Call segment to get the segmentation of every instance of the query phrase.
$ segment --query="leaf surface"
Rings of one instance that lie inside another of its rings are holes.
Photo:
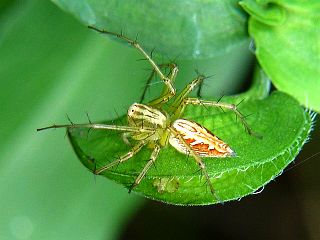
[[[240,109],[243,114],[252,114],[247,120],[255,131],[262,135],[263,140],[247,134],[240,123],[236,122],[234,114],[230,112],[222,113],[220,109],[197,106],[188,106],[183,117],[197,122],[208,129],[230,145],[233,150],[237,153],[237,157],[223,158],[205,158],[204,160],[217,195],[221,201],[227,201],[234,200],[253,193],[280,174],[283,170],[296,156],[307,139],[312,126],[312,116],[302,108],[296,100],[286,94],[279,92],[275,92],[263,99],[250,97],[243,102]],[[146,176],[134,191],[150,198],[168,203],[180,205],[201,205],[217,203],[211,194],[197,165],[192,157],[180,153],[169,145],[161,150],[154,167],[150,169]],[[103,166],[129,151],[130,147],[124,143],[120,132],[82,129],[69,129],[69,138],[80,160],[90,171]],[[106,177],[123,185],[128,188],[141,171],[148,160],[152,150],[145,146],[137,155],[113,168],[102,173]],[[125,116],[108,123],[122,125],[127,124]],[[226,98],[230,102],[237,103],[243,99],[244,95],[240,95],[232,98]]]

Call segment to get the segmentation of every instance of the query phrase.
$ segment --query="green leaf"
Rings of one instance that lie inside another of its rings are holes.
[[[184,59],[189,58],[206,58],[224,54],[230,51],[240,45],[248,44],[248,40],[245,26],[247,18],[238,5],[236,0],[194,0],[186,2],[177,0],[167,0],[157,1],[151,0],[137,1],[115,0],[102,1],[88,0],[52,0],[63,9],[71,13],[79,19],[86,25],[94,25],[99,28],[102,28],[119,33],[122,31],[125,35],[133,39],[138,35],[138,40],[147,50],[151,50],[155,48],[155,52],[173,59],[177,57]]]
[[[217,195],[221,201],[234,200],[253,193],[280,174],[283,170],[296,156],[307,139],[312,126],[312,115],[305,111],[292,97],[280,92],[275,92],[270,96],[261,100],[257,97],[248,97],[241,105],[241,113],[246,114],[254,114],[247,119],[253,129],[262,135],[262,140],[247,134],[240,123],[236,121],[233,112],[221,113],[220,109],[197,106],[188,106],[182,118],[193,120],[206,127],[229,144],[237,152],[237,157],[223,158],[205,158],[204,161]],[[168,146],[162,149],[154,167],[150,169],[146,176],[134,191],[150,198],[172,204],[181,205],[201,205],[217,203],[211,194],[199,169],[193,158],[177,152],[173,147]],[[81,162],[91,171],[97,167],[103,166],[129,151],[130,147],[124,143],[120,133],[115,131],[105,131],[82,129],[68,129],[68,136]],[[135,177],[140,173],[150,156],[152,150],[145,147],[134,157],[114,168],[101,173],[106,177],[127,187],[134,182]],[[126,124],[126,115],[109,123],[121,125]],[[229,98],[229,101],[236,103],[244,99],[244,94],[237,97]]]
[[[320,3],[318,0],[302,1],[286,1],[282,0],[272,1],[263,1],[245,0],[240,2],[241,6],[250,14],[249,25],[249,32],[255,41],[256,49],[256,55],[260,64],[277,88],[293,96],[302,104],[319,112],[320,108],[320,33],[319,29],[320,7]]]

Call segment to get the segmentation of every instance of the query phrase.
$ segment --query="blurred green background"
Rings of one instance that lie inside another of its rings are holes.
[[[37,133],[35,129],[54,123],[67,123],[66,114],[75,122],[86,122],[86,111],[93,122],[113,118],[120,114],[124,114],[131,103],[139,100],[148,72],[146,62],[136,60],[141,58],[134,50],[91,31],[50,2],[37,0],[29,1],[1,1],[0,8],[0,107],[1,119],[0,132],[2,139],[0,147],[1,158],[0,167],[1,180],[0,185],[1,202],[0,223],[0,239],[162,239],[166,238],[185,239],[284,239],[320,239],[320,193],[318,185],[319,181],[319,155],[315,156],[299,166],[285,173],[268,186],[261,194],[244,198],[240,201],[217,206],[199,207],[176,207],[150,201],[133,194],[128,194],[126,189],[103,178],[95,177],[80,164],[70,146],[63,130],[56,130]],[[246,88],[253,65],[253,58],[246,44],[219,58],[196,61],[180,61],[181,71],[176,83],[181,87],[195,75],[193,68],[197,68],[209,75],[214,74],[213,82],[205,88],[205,95],[216,95],[237,92]],[[296,162],[298,163],[319,152],[319,130],[315,132]],[[159,92],[156,84],[151,90],[151,95]]]

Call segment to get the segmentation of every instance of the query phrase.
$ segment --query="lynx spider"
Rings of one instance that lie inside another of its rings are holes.
[[[89,25],[88,27],[100,33],[112,35],[127,42],[139,51],[151,65],[153,69],[152,73],[149,79],[157,74],[165,86],[161,95],[147,104],[135,103],[130,106],[127,114],[128,126],[109,125],[92,123],[84,124],[75,124],[53,125],[46,127],[37,129],[37,131],[53,128],[84,128],[123,131],[124,141],[128,143],[128,136],[137,142],[128,153],[121,156],[116,160],[108,164],[97,169],[93,170],[94,174],[99,174],[131,158],[147,145],[153,149],[149,160],[134,182],[129,189],[129,193],[134,188],[138,186],[150,168],[156,160],[161,149],[169,144],[181,153],[192,156],[200,168],[204,176],[213,196],[218,200],[205,165],[201,157],[226,157],[235,155],[234,151],[224,142],[217,137],[204,127],[193,121],[180,118],[184,111],[185,107],[189,104],[223,108],[233,111],[243,124],[249,134],[254,134],[243,115],[238,110],[236,105],[226,103],[209,101],[188,97],[189,93],[205,79],[205,76],[199,75],[182,90],[180,94],[176,96],[176,89],[172,86],[178,72],[178,67],[173,63],[157,65],[152,58],[139,44],[136,40],[129,39],[124,35],[98,29]],[[165,67],[170,69],[169,74],[165,75],[160,69]],[[173,100],[166,112],[163,107],[169,100]]]

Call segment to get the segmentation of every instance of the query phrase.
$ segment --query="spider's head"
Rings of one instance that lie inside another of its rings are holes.
[[[132,104],[128,110],[128,119],[129,125],[134,126],[141,126],[141,127],[145,126],[157,128],[163,128],[166,126],[166,122],[167,118],[166,117],[162,112],[157,109],[156,109],[144,104],[135,103],[133,104]]]

